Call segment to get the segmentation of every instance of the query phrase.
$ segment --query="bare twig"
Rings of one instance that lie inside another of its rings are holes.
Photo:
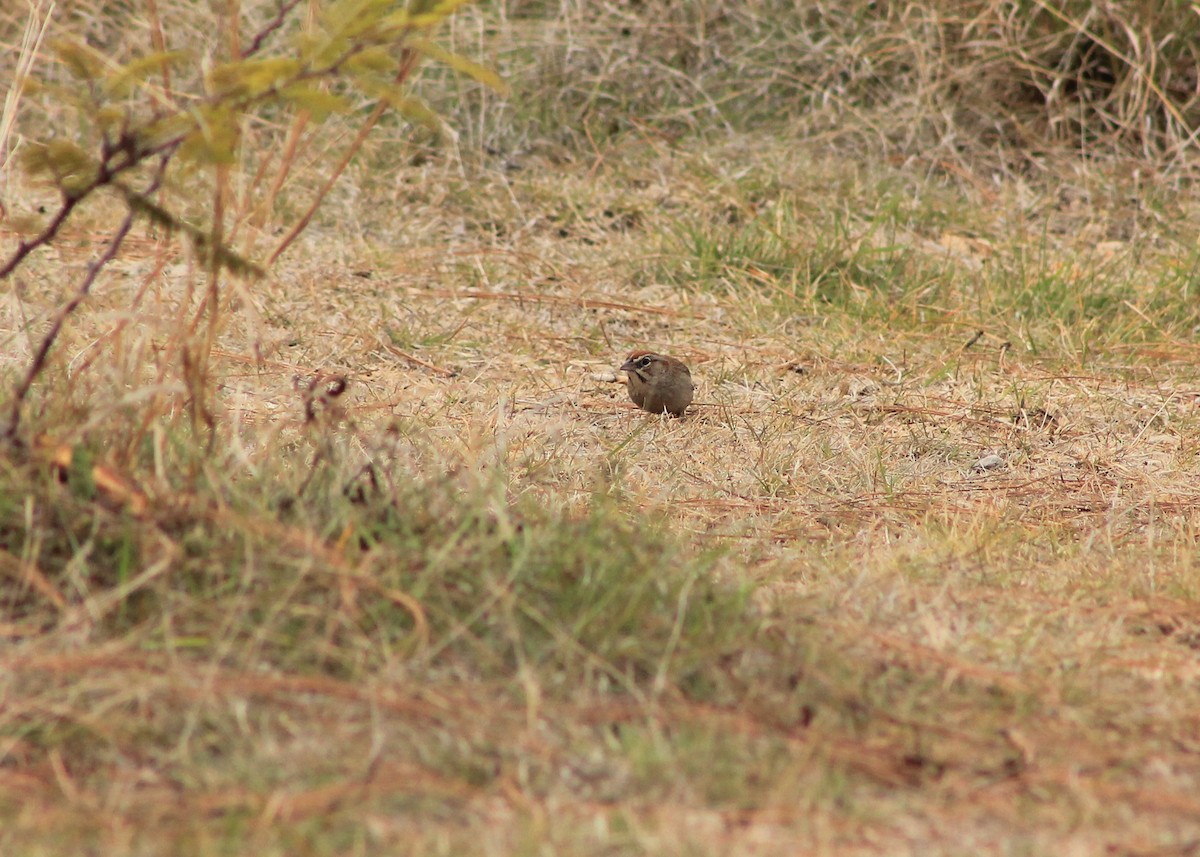
[[[134,134],[127,129],[114,141],[105,140],[95,175],[87,185],[72,192],[63,192],[62,205],[44,229],[33,239],[21,241],[11,257],[0,269],[0,280],[6,279],[24,260],[33,251],[52,242],[75,209],[98,189],[112,184],[116,178],[155,154],[159,154],[162,159],[157,175],[150,186],[155,190],[159,185],[166,162],[186,136],[181,134],[148,150],[140,147]]]
[[[276,14],[255,36],[250,45],[241,55],[243,59],[253,55],[259,51],[265,42],[275,31],[279,29],[290,12],[299,4],[302,0],[278,0]]]
[[[48,244],[53,240],[76,206],[86,198],[86,195],[65,198],[62,206],[50,222],[41,233],[34,238],[27,241],[22,239],[10,259],[0,269],[0,280],[6,279],[21,263],[29,254],[38,248]]]
[[[89,294],[101,270],[114,259],[132,227],[136,212],[131,208],[126,213],[104,252],[89,264],[87,272],[74,296],[59,310],[42,340],[23,378],[16,388],[10,405],[9,422],[1,437],[11,442],[16,440],[20,425],[21,409],[34,383],[43,370],[50,351],[68,317],[72,315]],[[48,227],[39,238],[46,237],[41,243],[50,240],[82,197],[66,199],[62,208],[52,224],[53,231]],[[145,192],[148,195],[156,191],[162,180],[169,158],[165,155],[160,157],[159,167]],[[7,267],[2,277],[12,269]]]

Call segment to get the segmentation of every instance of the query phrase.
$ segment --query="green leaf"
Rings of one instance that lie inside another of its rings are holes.
[[[221,244],[214,244],[208,233],[179,219],[166,209],[117,182],[116,187],[123,195],[130,209],[148,219],[171,234],[182,234],[187,238],[202,258],[210,258],[221,267],[241,276],[262,277],[265,272],[260,266],[242,257]]]
[[[92,467],[94,458],[90,451],[78,446],[72,449],[70,465],[67,469],[67,483],[71,492],[76,498],[87,501],[94,500],[96,493],[96,488],[92,473]]]
[[[130,208],[140,215],[144,216],[155,225],[172,234],[192,227],[180,221],[167,210],[143,196],[127,189],[119,183],[117,187],[124,192],[125,199]]]

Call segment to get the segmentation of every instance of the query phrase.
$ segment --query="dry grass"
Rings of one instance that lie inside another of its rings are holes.
[[[1167,78],[1096,70],[1100,46],[1137,34],[1137,68],[1179,69],[1151,8],[1130,10],[1127,32],[1097,11],[1063,10],[1096,38],[1049,29],[1049,4],[1009,19],[922,9],[789,14],[790,4],[508,4],[461,14],[447,41],[495,61],[515,84],[508,103],[431,72],[420,85],[461,135],[444,149],[385,121],[310,227],[264,280],[230,293],[211,360],[216,441],[188,418],[189,377],[177,338],[195,313],[197,276],[188,253],[144,228],[130,241],[66,331],[30,402],[27,430],[44,444],[0,459],[0,631],[0,853],[215,853],[909,854],[1189,854],[1200,844],[1200,658],[1196,215],[1186,190],[1197,160],[1185,132],[1194,108]],[[7,388],[27,363],[39,333],[106,239],[113,212],[100,205],[21,271],[0,300],[0,373]],[[698,382],[696,406],[682,422],[635,412],[612,372],[630,348],[649,346],[687,359]],[[280,206],[297,213],[352,130],[336,123],[313,137]],[[1015,67],[1067,99],[1077,127],[1032,103]],[[8,215],[35,215],[40,191],[8,176]],[[31,103],[11,142],[54,121],[53,105]],[[239,247],[253,254],[275,246],[278,230],[245,228]],[[184,35],[202,32],[202,11],[180,4]]]

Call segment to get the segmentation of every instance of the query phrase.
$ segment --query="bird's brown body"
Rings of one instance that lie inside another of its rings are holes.
[[[693,400],[694,385],[688,367],[677,359],[647,351],[633,351],[620,369],[627,373],[629,397],[637,406],[651,413],[667,413],[680,418]]]

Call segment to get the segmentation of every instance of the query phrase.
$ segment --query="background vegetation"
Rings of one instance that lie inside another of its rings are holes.
[[[11,258],[92,178],[111,129],[181,115],[171,169],[147,157],[131,193],[99,185],[0,288],[0,403],[11,420],[0,463],[0,852],[140,854],[796,854],[1188,854],[1200,843],[1197,367],[1196,17],[1188,3],[1001,3],[499,2],[451,8],[434,29],[372,44],[357,77],[323,76],[306,91],[262,89],[243,113],[219,115],[221,68],[254,48],[321,56],[301,35],[385,20],[388,3],[313,3],[77,2],[0,11],[0,78],[12,82],[0,117],[0,251]],[[684,357],[699,382],[696,407],[683,422],[632,411],[613,369],[636,346]],[[28,373],[48,332],[62,324],[37,373]]]

